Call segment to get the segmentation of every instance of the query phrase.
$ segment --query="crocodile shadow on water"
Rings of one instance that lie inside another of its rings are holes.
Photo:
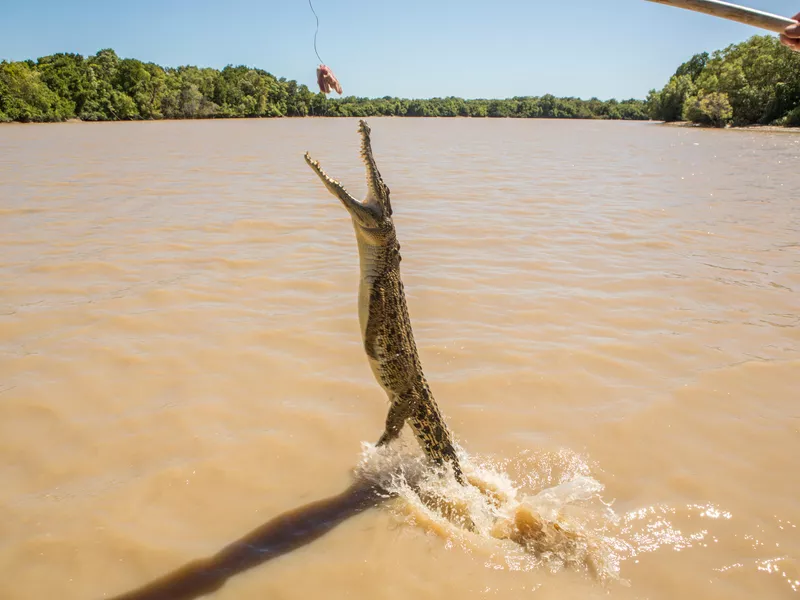
[[[295,550],[318,539],[346,520],[382,503],[390,497],[378,484],[357,478],[353,484],[340,494],[316,501],[278,515],[222,549],[211,557],[191,562],[139,588],[111,598],[114,600],[189,600],[209,594],[220,589],[231,577]]]

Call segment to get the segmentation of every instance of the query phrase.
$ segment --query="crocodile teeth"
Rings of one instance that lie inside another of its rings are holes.
[[[338,186],[343,187],[339,181],[331,178],[321,167],[318,161],[311,158],[307,152],[305,156],[307,162],[328,182],[334,184]]]

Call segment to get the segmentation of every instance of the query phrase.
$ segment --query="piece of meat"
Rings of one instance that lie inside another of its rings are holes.
[[[330,93],[333,88],[340,96],[342,93],[342,87],[329,67],[321,64],[317,69],[317,81],[321,92],[326,94]]]

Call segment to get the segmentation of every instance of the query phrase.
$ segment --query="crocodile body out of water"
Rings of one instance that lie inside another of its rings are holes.
[[[306,152],[305,159],[331,193],[339,199],[352,218],[360,259],[360,279],[358,299],[358,313],[364,348],[375,378],[387,394],[390,402],[385,429],[376,445],[382,446],[398,437],[404,424],[408,422],[427,457],[439,465],[449,464],[458,483],[465,482],[452,434],[447,426],[425,378],[413,334],[400,272],[400,249],[392,216],[390,193],[379,172],[372,152],[369,126],[362,119],[359,124],[361,139],[361,155],[365,165],[368,191],[365,199],[360,201],[351,196],[339,182],[330,178]]]

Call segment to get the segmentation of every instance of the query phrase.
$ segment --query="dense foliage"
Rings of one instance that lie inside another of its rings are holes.
[[[647,119],[644,102],[639,100],[609,100],[544,97],[518,97],[502,100],[466,100],[454,97],[414,100],[386,97],[374,99],[353,97],[329,98],[291,80],[279,79],[266,71],[240,66],[228,66],[221,70],[188,66],[167,68],[133,59],[120,59],[113,50],[106,49],[86,58],[77,54],[58,54],[24,62],[0,62],[0,121],[60,121],[71,118],[94,121],[113,120],[241,117],[320,116],[416,116],[525,117],[631,119]]]
[[[109,48],[89,57],[64,53],[21,62],[0,62],[0,121],[60,121],[72,118],[94,121],[116,120],[304,116],[362,116],[572,118],[684,120],[715,126],[759,124],[800,125],[800,55],[781,45],[774,36],[755,36],[746,41],[709,54],[698,54],[679,67],[661,91],[651,90],[646,102],[632,99],[622,101],[555,97],[551,95],[502,99],[464,99],[454,97],[423,99],[341,97],[329,98],[291,80],[277,78],[265,70],[230,65],[221,70],[188,66],[167,68],[133,59],[121,59]]]
[[[661,91],[651,90],[647,100],[648,112],[653,119],[668,121],[685,120],[713,126],[764,124],[800,126],[800,54],[785,47],[773,36],[755,36],[746,41],[715,52],[710,56],[706,53],[696,55],[680,67]]]

